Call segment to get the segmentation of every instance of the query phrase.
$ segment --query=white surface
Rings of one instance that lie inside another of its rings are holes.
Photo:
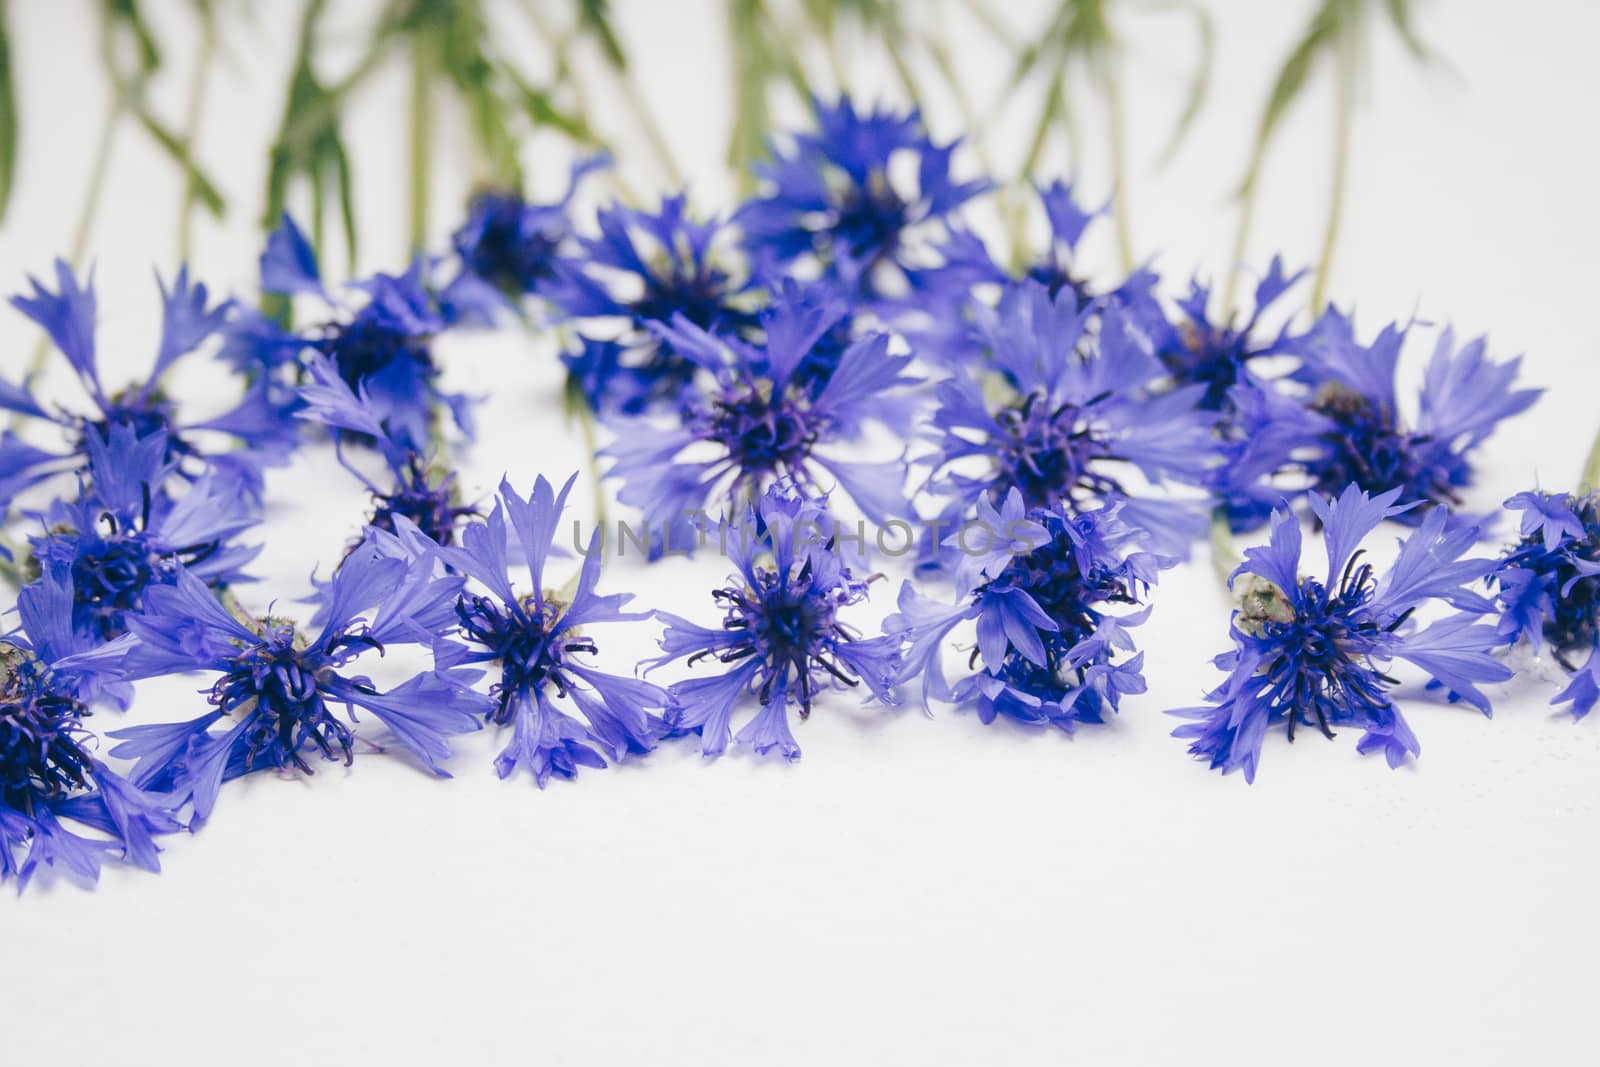
[[[794,766],[736,756],[705,767],[690,746],[548,788],[493,778],[490,734],[463,739],[453,782],[434,782],[398,760],[366,757],[300,782],[259,775],[230,787],[204,833],[170,841],[160,877],[111,867],[93,894],[58,884],[0,904],[0,1045],[5,1063],[654,1063],[1096,1063],[1595,1062],[1591,972],[1600,944],[1594,906],[1600,720],[1574,725],[1545,708],[1556,681],[1539,670],[1496,692],[1496,718],[1415,700],[1406,705],[1425,755],[1398,773],[1354,753],[1354,738],[1269,740],[1255,787],[1189,762],[1161,709],[1194,702],[1215,677],[1207,661],[1225,642],[1226,606],[1203,562],[1166,577],[1142,637],[1151,685],[1113,724],[1068,738],[979,725],[971,714],[877,714],[832,701],[796,731],[806,758]],[[1385,42],[1357,134],[1349,220],[1332,290],[1359,303],[1365,328],[1415,309],[1527,355],[1527,376],[1553,393],[1495,439],[1471,504],[1490,505],[1534,480],[1565,488],[1595,427],[1600,323],[1592,313],[1600,159],[1591,135],[1600,11],[1580,0],[1519,5],[1461,1],[1424,10],[1421,28],[1455,69],[1421,73]],[[1219,4],[1217,78],[1206,113],[1174,167],[1158,175],[1140,163],[1133,187],[1136,241],[1174,275],[1222,269],[1233,231],[1227,203],[1268,78],[1310,5],[1256,0]],[[0,235],[0,282],[8,293],[66,247],[101,105],[89,3],[10,5],[26,127],[18,199]],[[261,29],[229,42],[248,62],[218,78],[202,152],[236,202],[226,228],[202,227],[197,263],[204,278],[248,297],[254,274],[260,176],[292,35],[289,5],[255,5]],[[718,4],[618,0],[618,15],[646,88],[707,206],[730,187],[720,166],[728,96]],[[451,378],[489,396],[481,442],[463,462],[469,489],[569,472],[582,458],[555,420],[558,377],[548,345],[510,333],[449,343]],[[103,351],[131,377],[154,351],[153,262],[171,270],[177,182],[133,131],[124,131],[97,239]],[[311,561],[338,552],[363,503],[328,455],[315,450],[274,480],[261,596],[296,597]],[[1327,95],[1301,107],[1272,157],[1253,252],[1313,258],[1324,208]],[[403,247],[403,79],[392,75],[362,97],[356,144],[368,267],[393,267]],[[1163,138],[1187,52],[1175,25],[1141,15],[1128,77],[1135,160],[1149,160]],[[717,560],[611,570],[609,587],[708,619]],[[145,686],[134,716],[143,721],[193,716],[203,701],[186,678]],[[19,315],[0,314],[0,361],[12,375],[36,337]],[[614,665],[648,651],[650,630],[599,635]],[[176,115],[186,78],[182,46],[159,101]],[[439,232],[457,212],[460,187],[439,178]],[[995,56],[976,48],[967,60],[986,87],[1000,75]],[[563,157],[535,152],[543,188],[559,187]],[[184,5],[160,5],[163,24],[185,42]],[[1098,152],[1080,168],[1091,192],[1107,188]],[[1017,158],[1003,121],[993,148]],[[1091,251],[1110,267],[1109,233]]]

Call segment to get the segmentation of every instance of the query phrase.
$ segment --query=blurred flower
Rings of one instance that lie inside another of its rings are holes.
[[[1330,739],[1337,725],[1363,730],[1357,751],[1382,750],[1392,768],[1421,752],[1417,739],[1387,691],[1398,682],[1388,673],[1394,660],[1405,660],[1488,715],[1491,706],[1476,684],[1504,680],[1512,674],[1489,654],[1502,641],[1493,628],[1474,619],[1493,605],[1467,588],[1493,570],[1493,560],[1461,558],[1477,539],[1476,527],[1448,528],[1446,509],[1432,508],[1400,546],[1394,565],[1382,574],[1361,559],[1360,543],[1382,522],[1402,512],[1399,487],[1373,497],[1352,485],[1335,501],[1309,496],[1326,547],[1329,578],[1299,577],[1301,530],[1297,517],[1286,511],[1273,516],[1270,546],[1246,549],[1246,560],[1233,577],[1246,576],[1229,632],[1237,647],[1213,660],[1230,677],[1207,696],[1208,705],[1171,712],[1197,721],[1174,730],[1174,736],[1191,739],[1190,752],[1226,773],[1240,768],[1252,782],[1268,727],[1283,723],[1292,742],[1298,725],[1312,723]],[[1409,623],[1413,611],[1438,600],[1458,610],[1420,629]]]
[[[721,756],[731,739],[762,753],[775,749],[791,760],[801,755],[788,725],[789,708],[797,708],[802,721],[809,716],[814,699],[822,690],[865,685],[872,697],[886,704],[894,703],[893,681],[899,670],[901,638],[889,635],[866,638],[839,618],[840,611],[867,600],[870,578],[857,576],[842,553],[825,539],[826,505],[782,484],[769,488],[755,505],[719,529],[720,543],[737,568],[728,585],[711,594],[725,613],[720,628],[706,628],[673,614],[658,613],[665,624],[658,665],[684,658],[688,667],[708,658],[725,665],[724,673],[681,681],[670,687],[671,701],[665,717],[675,736],[699,734],[704,755]],[[739,703],[754,693],[762,710],[732,738],[730,720]]]
[[[858,112],[847,95],[832,106],[813,100],[818,132],[793,134],[788,152],[774,146],[771,160],[753,168],[765,190],[740,208],[734,219],[744,232],[747,246],[763,274],[776,274],[802,260],[816,260],[822,271],[864,294],[884,295],[886,279],[881,276],[913,264],[909,256],[918,228],[943,221],[969,200],[992,187],[988,180],[956,181],[949,165],[958,142],[936,147],[928,137],[918,113]],[[897,181],[902,166],[915,170],[915,182]]]
[[[582,269],[572,272],[570,283],[555,300],[566,314],[580,321],[586,337],[582,353],[565,359],[595,410],[633,414],[675,405],[696,372],[695,361],[676,352],[668,338],[650,329],[650,323],[669,325],[677,315],[708,333],[746,338],[756,326],[755,297],[746,278],[727,269],[729,229],[717,221],[697,222],[688,214],[685,196],[666,197],[655,214],[617,206],[598,212],[599,238],[582,238]],[[610,338],[597,340],[592,333],[604,330],[603,319],[621,324]]]

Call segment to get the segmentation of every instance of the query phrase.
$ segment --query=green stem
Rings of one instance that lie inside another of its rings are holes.
[[[194,74],[190,83],[184,142],[191,155],[199,133],[216,42],[215,24],[209,7],[201,7],[202,32],[196,55]],[[192,250],[194,211],[197,201],[196,192],[197,186],[195,169],[190,168],[186,173],[182,202],[180,206],[179,251],[179,263],[185,263],[189,260]]]
[[[1352,44],[1347,33],[1341,39],[1338,54],[1338,73],[1336,87],[1336,132],[1331,193],[1326,228],[1311,299],[1311,311],[1314,316],[1322,311],[1338,233],[1342,217],[1353,117],[1354,60],[1351,54]]]
[[[1579,494],[1586,494],[1594,491],[1600,487],[1600,433],[1597,433],[1583,467],[1579,485]]]
[[[1058,67],[1049,84],[1040,117],[1032,136],[1016,183],[1010,191],[1011,201],[1007,207],[1012,263],[1013,269],[1020,269],[1026,260],[1026,228],[1028,200],[1026,192],[1030,176],[1035,172],[1052,124],[1061,111],[1061,96],[1065,73],[1064,67]]]
[[[1232,318],[1236,308],[1235,301],[1240,274],[1248,251],[1249,236],[1252,227],[1256,196],[1255,189],[1264,153],[1264,146],[1258,143],[1254,151],[1245,181],[1240,190],[1240,215],[1221,304],[1222,319],[1226,322]]]
[[[1226,507],[1218,507],[1213,510],[1211,525],[1211,553],[1213,569],[1225,589],[1229,588],[1232,576],[1243,561],[1235,545]]]
[[[419,253],[427,246],[429,183],[431,168],[431,140],[432,108],[429,96],[432,70],[427,40],[419,34],[413,38],[412,72],[410,106],[411,137],[410,146],[411,205],[410,228],[411,250]]]
[[[1117,57],[1114,53],[1105,58],[1105,91],[1107,100],[1113,187],[1114,214],[1119,252],[1124,273],[1132,273],[1135,264],[1131,234],[1130,209],[1126,176],[1126,152],[1124,126],[1124,113]]]

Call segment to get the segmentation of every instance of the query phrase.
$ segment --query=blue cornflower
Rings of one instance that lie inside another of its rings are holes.
[[[927,434],[934,450],[923,460],[931,469],[927,489],[950,502],[943,519],[955,523],[972,516],[979,498],[1000,502],[1015,487],[1027,508],[1063,508],[1069,513],[1098,508],[1109,496],[1129,497],[1125,480],[1135,468],[1147,481],[1201,482],[1214,461],[1213,414],[1197,409],[1202,385],[1153,392],[1166,375],[1147,338],[1118,303],[1079,303],[1067,289],[1052,298],[1044,284],[1030,281],[1007,288],[996,310],[978,308],[973,326],[984,358],[939,384]],[[1180,555],[1203,524],[1198,514],[1175,502],[1130,497],[1123,504],[1122,519],[1149,532],[1149,549]]]
[[[1049,724],[1071,733],[1078,722],[1103,722],[1105,710],[1116,711],[1123,694],[1144,692],[1143,659],[1129,631],[1146,619],[1149,609],[1137,610],[1160,568],[1176,561],[1135,549],[1141,537],[1121,519],[1122,502],[1113,500],[1095,509],[1074,512],[1060,507],[1026,509],[1021,492],[1013,486],[998,510],[980,498],[976,522],[947,538],[947,546],[962,551],[961,599],[955,606],[920,594],[910,581],[901,585],[899,612],[885,620],[884,630],[909,642],[899,680],[921,679],[924,704],[932,698],[975,707],[984,724],[1001,715],[1029,724]],[[941,653],[957,625],[975,622],[976,639],[966,675],[952,685],[945,677]],[[1118,662],[1121,652],[1135,653]]]
[[[1487,357],[1485,339],[1478,338],[1456,349],[1453,331],[1447,328],[1440,335],[1424,377],[1417,417],[1409,427],[1401,418],[1396,392],[1395,373],[1407,329],[1390,324],[1370,346],[1357,343],[1350,319],[1331,307],[1296,348],[1302,364],[1293,376],[1310,391],[1306,406],[1328,422],[1315,455],[1303,461],[1313,491],[1330,496],[1352,483],[1372,494],[1398,487],[1400,505],[1430,502],[1454,507],[1460,503],[1459,491],[1472,483],[1471,452],[1489,436],[1500,421],[1530,408],[1543,390],[1514,388],[1521,357],[1497,364]],[[1415,524],[1422,513],[1408,510],[1401,519]]]
[[[1569,703],[1576,718],[1586,715],[1600,697],[1600,496],[1593,492],[1578,496],[1562,493],[1523,492],[1506,501],[1506,508],[1521,512],[1520,539],[1504,555],[1490,577],[1497,590],[1500,635],[1508,642],[1527,640],[1536,651],[1547,641],[1558,663],[1573,675],[1572,681],[1551,703]]]
[[[327,358],[312,354],[306,362],[307,383],[299,388],[299,417],[322,424],[336,431],[346,431],[374,443],[389,469],[390,479],[384,482],[375,481],[346,460],[339,446],[340,461],[367,489],[375,506],[366,526],[397,534],[396,518],[407,520],[430,540],[440,545],[452,545],[460,522],[479,513],[476,507],[462,502],[455,475],[432,454],[419,452],[392,439],[364,391],[358,398]]]
[[[75,591],[73,623],[78,632],[104,642],[125,633],[125,615],[139,610],[151,585],[171,584],[182,567],[216,591],[249,579],[242,570],[259,553],[259,546],[238,546],[231,541],[258,521],[236,483],[208,471],[175,500],[159,492],[174,467],[163,430],[139,438],[127,425],[112,425],[105,436],[92,427],[86,438],[88,461],[86,484],[76,501],[57,501],[43,517],[47,532],[31,539],[32,555],[46,569],[58,563],[68,568]]]
[[[1059,180],[1036,189],[1045,213],[1050,235],[1044,255],[1028,259],[1019,252],[1015,272],[997,264],[983,240],[971,230],[952,224],[935,247],[938,264],[906,269],[910,292],[898,300],[882,302],[881,307],[892,314],[920,359],[944,366],[962,366],[977,354],[973,325],[973,308],[984,291],[1026,280],[1038,282],[1054,300],[1063,290],[1070,290],[1081,304],[1101,295],[1122,297],[1145,293],[1154,283],[1154,276],[1141,271],[1119,288],[1103,294],[1096,292],[1077,264],[1077,247],[1088,225],[1105,210],[1087,211],[1076,201],[1072,184]]]
[[[236,481],[255,497],[260,495],[262,466],[281,461],[296,443],[294,424],[262,382],[248,386],[242,401],[222,415],[201,421],[183,421],[161,382],[171,367],[221,329],[232,310],[231,300],[208,306],[209,294],[204,284],[191,283],[186,269],[180,270],[170,291],[161,285],[163,308],[161,336],[156,358],[145,380],[114,392],[107,389],[99,370],[95,338],[96,301],[92,277],[81,285],[68,264],[56,261],[58,291],[52,292],[32,278],[33,294],[13,297],[11,304],[45,329],[87,392],[90,411],[80,413],[48,408],[35,397],[28,383],[0,383],[0,407],[57,426],[66,447],[31,446],[8,430],[0,441],[0,512],[20,492],[55,475],[76,471],[85,464],[90,436],[121,426],[141,437],[163,432],[173,471],[191,480],[209,469]],[[212,446],[215,437],[228,441],[226,449]]]
[[[732,739],[762,754],[775,748],[791,760],[801,756],[787,720],[791,706],[806,720],[820,691],[865,685],[872,697],[888,705],[896,701],[893,684],[900,667],[901,638],[889,635],[866,638],[840,618],[840,612],[867,599],[871,577],[857,575],[846,556],[826,538],[826,505],[782,484],[770,489],[736,521],[720,525],[719,540],[738,572],[711,595],[725,614],[719,628],[704,627],[673,614],[657,613],[665,624],[657,666],[683,658],[689,666],[710,658],[726,666],[724,673],[681,681],[670,687],[671,701],[665,717],[675,736],[699,734],[704,755],[721,756],[730,741],[732,714],[746,695],[754,694],[763,707]]]
[[[43,867],[61,869],[86,881],[95,881],[104,858],[112,855],[149,871],[160,869],[154,836],[179,830],[170,799],[151,795],[127,782],[94,755],[94,737],[83,722],[97,694],[115,686],[126,642],[95,647],[73,626],[74,594],[69,567],[54,562],[17,598],[21,630],[0,639],[0,880],[16,877],[20,889]],[[85,837],[67,828],[71,822],[96,831],[96,837]]]
[[[883,110],[859,114],[847,95],[833,107],[814,100],[818,132],[794,134],[787,152],[774,145],[772,159],[754,168],[765,187],[760,195],[746,202],[734,217],[762,274],[778,275],[802,260],[814,260],[826,274],[866,294],[883,295],[888,276],[911,265],[917,231],[928,224],[938,225],[971,199],[992,187],[988,180],[956,181],[951,174],[951,158],[959,142],[934,146],[917,111],[902,114]],[[915,182],[897,182],[902,166],[916,174]]]
[[[1506,680],[1512,674],[1489,654],[1501,641],[1493,626],[1475,621],[1491,604],[1467,587],[1493,570],[1491,559],[1462,559],[1478,537],[1475,527],[1450,527],[1446,508],[1432,508],[1401,543],[1395,563],[1383,574],[1362,559],[1361,542],[1383,521],[1404,511],[1399,487],[1373,497],[1352,485],[1335,501],[1309,496],[1327,550],[1327,578],[1300,577],[1301,527],[1293,512],[1281,511],[1273,517],[1269,546],[1248,549],[1234,579],[1246,576],[1229,632],[1237,647],[1213,660],[1230,677],[1206,697],[1210,704],[1171,712],[1197,721],[1174,730],[1174,736],[1192,739],[1189,751],[1225,773],[1241,768],[1252,782],[1267,728],[1284,722],[1291,742],[1299,724],[1313,724],[1330,739],[1337,725],[1363,730],[1357,751],[1382,750],[1392,768],[1420,752],[1420,744],[1388,692],[1397,681],[1388,674],[1392,661],[1405,660],[1488,715],[1491,706],[1476,684]],[[1420,629],[1410,623],[1412,613],[1435,600],[1458,610]]]
[[[471,402],[466,396],[444,392],[431,348],[433,338],[451,323],[426,281],[426,262],[419,256],[402,276],[379,274],[349,284],[369,298],[360,308],[351,308],[334,299],[323,286],[313,248],[287,214],[269,239],[261,260],[262,290],[282,295],[307,294],[319,297],[335,317],[298,334],[283,334],[283,343],[297,346],[303,358],[313,352],[325,356],[351,390],[365,397],[387,436],[407,449],[425,450],[441,409],[448,409],[459,429],[471,436]]]
[[[653,215],[618,205],[598,212],[599,237],[582,239],[586,265],[555,300],[567,315],[582,322],[586,342],[581,353],[564,358],[594,409],[635,414],[654,408],[673,407],[696,373],[695,361],[676,352],[670,340],[649,328],[652,323],[668,324],[677,316],[710,333],[747,337],[756,326],[755,301],[747,276],[729,266],[730,229],[715,219],[699,223],[689,214],[684,196],[666,197]],[[617,324],[608,330],[597,320],[610,320]]]
[[[765,342],[759,347],[731,338],[717,338],[679,315],[671,326],[653,327],[700,370],[701,383],[684,395],[679,425],[664,430],[647,419],[613,419],[616,441],[601,452],[614,461],[606,475],[622,479],[621,502],[640,508],[651,534],[687,548],[691,517],[717,505],[737,511],[780,479],[813,493],[829,478],[875,523],[906,514],[904,462],[848,462],[835,454],[858,441],[865,421],[903,427],[913,404],[906,391],[918,381],[906,372],[912,357],[890,353],[888,336],[873,332],[850,342],[838,355],[832,331],[847,312],[842,304],[807,299],[793,287],[785,289],[760,319]],[[837,361],[819,389],[804,368],[820,352]]]
[[[622,611],[632,594],[598,595],[595,591],[601,568],[600,545],[592,541],[574,586],[554,592],[544,587],[544,573],[574,479],[570,478],[558,492],[541,476],[528,497],[521,497],[503,480],[495,507],[487,519],[465,526],[460,547],[443,553],[452,566],[481,585],[487,594],[467,588],[454,603],[460,632],[470,647],[463,660],[494,664],[500,676],[490,689],[489,723],[511,727],[511,740],[494,762],[500,778],[508,777],[519,765],[531,772],[540,788],[554,775],[572,779],[580,766],[605,768],[607,756],[614,760],[651,751],[662,732],[662,721],[654,712],[666,707],[666,691],[647,682],[600,671],[584,660],[599,651],[587,628],[595,624],[648,619],[651,614]],[[530,570],[529,592],[518,594],[507,574],[514,544]],[[557,706],[563,700],[583,718],[577,718]]]
[[[1212,289],[1197,279],[1191,280],[1189,294],[1176,302],[1180,317],[1157,340],[1157,355],[1167,368],[1175,385],[1202,384],[1205,388],[1199,405],[1208,410],[1226,410],[1230,391],[1250,362],[1294,351],[1295,340],[1287,323],[1272,336],[1256,336],[1263,316],[1307,271],[1285,275],[1281,257],[1274,256],[1264,277],[1256,286],[1251,314],[1240,324],[1230,316],[1226,322],[1214,323],[1208,315]]]
[[[318,631],[302,632],[292,620],[273,615],[243,620],[230,614],[196,576],[179,569],[174,585],[149,588],[143,613],[128,616],[127,623],[137,642],[127,656],[127,674],[135,678],[195,670],[217,675],[208,695],[213,710],[186,722],[132,727],[109,734],[122,741],[111,754],[138,761],[131,779],[140,786],[192,800],[196,821],[210,816],[222,781],[269,768],[312,773],[309,755],[351,763],[356,747],[355,708],[372,713],[426,768],[446,777],[440,763],[450,754],[446,736],[477,729],[488,699],[467,688],[482,672],[447,664],[423,671],[385,692],[351,669],[363,654],[406,644],[428,644],[444,660],[462,579],[438,576],[439,562],[432,552],[405,560],[381,543],[387,535],[371,531],[366,542],[345,558],[331,581]],[[346,718],[334,712],[342,704]]]
[[[515,190],[491,189],[476,194],[470,202],[466,222],[452,235],[452,247],[458,262],[458,273],[441,294],[441,300],[454,318],[491,316],[498,307],[515,307],[524,296],[549,297],[564,290],[575,264],[574,256],[578,249],[569,213],[570,203],[584,175],[608,164],[606,157],[591,157],[573,166],[567,191],[558,202],[532,203]]]

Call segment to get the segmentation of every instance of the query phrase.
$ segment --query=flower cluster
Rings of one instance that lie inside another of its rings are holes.
[[[97,352],[95,287],[64,264],[12,304],[46,331],[87,399],[55,401],[50,374],[0,380],[0,406],[15,417],[0,441],[0,574],[16,582],[19,629],[0,638],[0,875],[25,883],[45,868],[90,881],[108,857],[153,870],[158,836],[204,825],[229,781],[263,770],[294,776],[384,750],[447,777],[457,737],[490,726],[504,737],[492,769],[545,786],[692,738],[707,758],[736,746],[797,759],[794,724],[849,689],[874,706],[971,707],[980,719],[1073,730],[1131,709],[1148,687],[1138,629],[1155,607],[1157,575],[1190,555],[1201,534],[1270,530],[1237,571],[1226,679],[1176,732],[1209,765],[1253,779],[1267,732],[1351,727],[1395,766],[1421,750],[1396,698],[1404,670],[1487,713],[1485,685],[1511,676],[1495,653],[1521,640],[1551,651],[1573,679],[1556,698],[1582,717],[1600,698],[1600,497],[1523,492],[1506,503],[1522,515],[1521,539],[1498,559],[1469,555],[1489,524],[1465,513],[1475,449],[1539,394],[1516,384],[1520,366],[1441,330],[1415,406],[1402,405],[1396,380],[1409,325],[1388,325],[1368,344],[1336,308],[1301,326],[1288,299],[1300,277],[1274,258],[1239,317],[1197,278],[1174,300],[1148,265],[1116,277],[1095,274],[1083,240],[1096,216],[1062,180],[1036,187],[1048,240],[995,252],[969,206],[994,187],[909,112],[859,109],[848,99],[814,105],[815,128],[775,143],[745,202],[703,217],[680,192],[647,209],[585,202],[602,158],[580,162],[560,200],[534,203],[512,188],[478,194],[444,253],[332,288],[306,235],[285,216],[260,255],[260,306],[216,299],[184,269],[162,291],[162,327],[153,366],[130,384],[107,382]],[[558,547],[577,476],[472,494],[473,398],[447,388],[438,336],[513,319],[557,342],[568,400],[592,435],[599,511],[607,482],[648,531],[649,565],[714,546],[732,568],[703,614],[630,609],[632,595],[604,592],[605,530]],[[327,536],[298,610],[250,573],[276,507],[274,475],[300,448],[330,451],[366,498],[359,535]],[[205,679],[182,712],[115,724],[102,759],[90,709],[138,713],[135,684],[170,675]],[[900,525],[908,551],[896,611],[873,616],[869,593],[894,566],[883,532]],[[1384,521],[1411,527],[1387,570],[1368,562],[1361,546]],[[1320,525],[1328,569],[1301,574],[1302,523]],[[622,657],[630,631],[659,641],[657,658]],[[182,384],[206,372],[228,375],[223,393]],[[224,397],[219,411],[191,411],[188,392]]]

